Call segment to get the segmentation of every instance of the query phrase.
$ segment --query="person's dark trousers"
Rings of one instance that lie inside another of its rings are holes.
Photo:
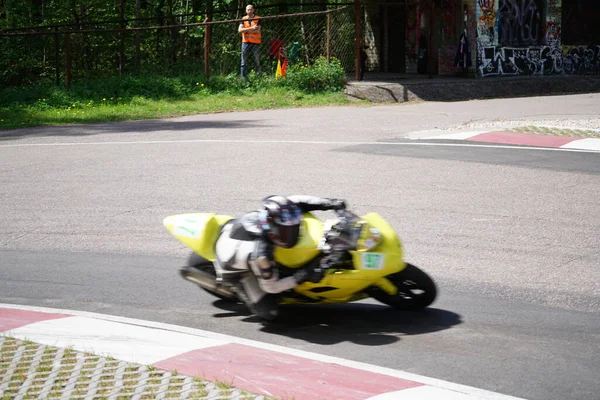
[[[246,65],[248,61],[252,58],[254,59],[255,69],[257,73],[260,73],[260,45],[252,43],[242,43],[241,68],[241,76],[244,77],[246,76]]]

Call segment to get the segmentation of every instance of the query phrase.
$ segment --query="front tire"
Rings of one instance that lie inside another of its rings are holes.
[[[377,300],[388,305],[401,310],[414,311],[419,311],[429,306],[436,299],[437,293],[436,285],[430,276],[416,266],[407,263],[405,269],[399,272],[386,277],[398,288],[398,293],[394,295],[390,295],[379,288],[373,289],[370,294]]]

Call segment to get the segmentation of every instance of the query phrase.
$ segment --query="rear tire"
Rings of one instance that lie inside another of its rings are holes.
[[[394,295],[390,295],[378,288],[373,288],[369,294],[377,300],[388,305],[401,310],[414,311],[422,310],[432,304],[437,295],[437,288],[432,278],[416,266],[407,263],[405,269],[395,274],[389,275],[386,278],[392,282],[398,289],[398,293]]]

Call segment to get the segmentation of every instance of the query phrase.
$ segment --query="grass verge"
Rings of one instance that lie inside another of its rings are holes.
[[[183,99],[154,99],[135,97],[127,102],[115,97],[98,102],[73,103],[68,106],[46,106],[44,99],[28,104],[21,104],[0,108],[0,129],[9,129],[40,126],[93,123],[161,118],[208,113],[215,113],[297,107],[334,106],[356,104],[356,101],[349,100],[343,93],[320,93],[308,94],[283,88],[270,88],[252,92],[222,93],[213,94],[203,93],[193,94]]]
[[[201,75],[190,74],[177,76],[165,76],[153,74],[136,74],[119,77],[81,79],[74,81],[70,89],[47,83],[40,83],[33,86],[4,88],[0,92],[0,129],[9,129],[48,125],[56,125],[164,118],[196,114],[298,107],[329,106],[368,103],[349,99],[343,92],[345,85],[345,73],[338,60],[327,61],[320,57],[313,65],[293,65],[285,78],[276,80],[273,76],[250,74],[245,80],[234,74],[226,76],[214,76],[206,79]]]

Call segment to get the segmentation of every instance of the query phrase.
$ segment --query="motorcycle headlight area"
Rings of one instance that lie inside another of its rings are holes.
[[[372,249],[376,247],[383,242],[383,237],[381,233],[378,229],[371,226],[365,222],[362,226],[359,238],[357,242],[357,249],[367,251]]]

